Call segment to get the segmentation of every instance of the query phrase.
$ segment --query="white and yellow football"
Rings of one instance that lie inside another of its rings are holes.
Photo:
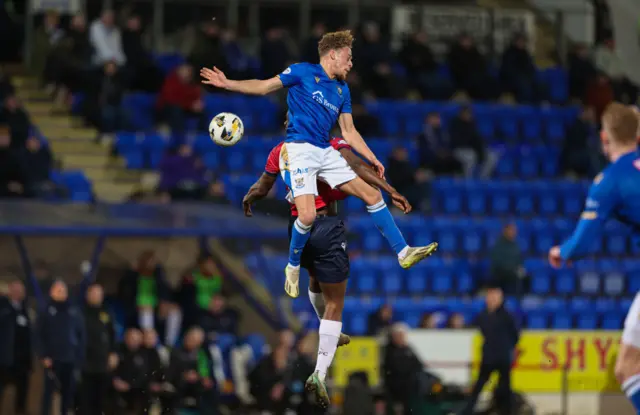
[[[224,112],[215,116],[211,121],[209,127],[209,133],[212,140],[217,144],[221,146],[233,146],[243,137],[244,131],[244,126],[242,120],[236,115],[228,112]]]

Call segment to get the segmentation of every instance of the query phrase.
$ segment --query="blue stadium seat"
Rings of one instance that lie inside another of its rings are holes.
[[[453,275],[446,269],[442,269],[435,272],[432,279],[432,289],[434,293],[439,294],[445,294],[453,292]]]
[[[532,275],[531,282],[531,289],[532,293],[544,295],[549,293],[551,290],[551,277],[549,273],[543,272],[539,272]]]
[[[571,315],[566,313],[558,314],[552,317],[552,328],[560,330],[567,330],[573,328],[573,320]]]
[[[581,330],[593,330],[597,328],[598,324],[598,318],[596,313],[586,313],[580,313],[576,316],[577,324],[577,328]]]
[[[612,313],[607,313],[603,315],[602,321],[601,328],[605,330],[614,330],[619,331],[623,326],[623,316],[621,313],[611,312]]]
[[[598,273],[592,272],[582,273],[579,277],[580,292],[587,295],[597,295],[600,291],[600,277]]]
[[[556,273],[555,280],[555,289],[557,293],[565,295],[571,294],[575,292],[576,282],[574,276],[571,272],[562,272],[565,270],[561,270]]]
[[[604,291],[607,295],[614,296],[621,296],[624,292],[625,282],[625,278],[624,274],[615,272],[606,274],[603,280],[604,284]]]
[[[418,264],[410,269],[408,272],[406,284],[407,291],[411,293],[415,293],[419,294],[427,291],[427,267],[423,264]]]
[[[548,328],[548,315],[544,312],[538,311],[534,311],[527,314],[527,328],[534,330],[543,330]]]

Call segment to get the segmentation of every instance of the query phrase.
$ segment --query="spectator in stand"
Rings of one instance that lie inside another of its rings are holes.
[[[596,68],[590,58],[588,48],[583,44],[578,44],[568,56],[568,67],[569,89],[570,96],[580,100],[584,100],[588,85],[596,75]]]
[[[161,406],[161,413],[168,415],[173,413],[173,397],[170,388],[167,387],[165,361],[168,363],[168,356],[165,356],[167,352],[158,342],[158,337],[155,330],[145,330],[143,333],[143,352],[147,365],[147,378],[148,392],[151,399],[159,399]]]
[[[389,340],[384,352],[383,362],[384,374],[384,383],[388,399],[386,404],[393,409],[388,408],[388,413],[398,413],[397,407],[403,408],[400,413],[408,414],[412,412],[412,401],[420,394],[418,383],[420,375],[423,370],[423,363],[408,343],[408,335],[409,327],[403,323],[396,323],[391,326]]]
[[[162,84],[164,76],[160,70],[155,64],[151,55],[144,46],[142,41],[141,24],[140,16],[135,15],[127,16],[125,27],[122,34],[122,41],[124,56],[125,54],[128,69],[127,70],[131,75],[130,88],[135,91],[141,91],[153,93],[157,92],[160,88]]]
[[[614,99],[614,92],[609,79],[604,73],[598,73],[589,83],[586,92],[586,97],[584,103],[585,105],[594,108],[596,119],[600,119],[606,108]]]
[[[165,278],[164,270],[157,260],[156,254],[152,251],[144,251],[138,257],[136,262],[130,270],[120,279],[118,287],[118,297],[124,306],[128,327],[137,326],[144,330],[155,329],[157,325],[165,325],[165,345],[172,347],[176,342],[181,330],[182,315],[179,308],[173,301],[173,293]],[[158,320],[167,324],[158,324]]]
[[[364,371],[356,371],[350,373],[349,376],[348,384],[345,389],[344,395],[343,414],[374,415],[382,412],[376,411],[376,407],[374,399],[374,394],[369,381],[368,373]]]
[[[222,295],[216,294],[211,299],[208,309],[200,310],[199,325],[204,331],[207,342],[213,342],[218,334],[230,334],[237,335],[240,318],[238,311],[227,306],[226,300]]]
[[[224,72],[228,70],[229,65],[226,59],[221,40],[221,30],[218,24],[209,18],[200,27],[196,35],[196,39],[190,52],[188,58],[189,63],[194,67],[199,68],[211,68],[215,66]]]
[[[379,310],[369,316],[368,320],[367,335],[370,336],[375,336],[386,335],[387,330],[393,322],[393,310],[389,304],[384,304]]]
[[[104,10],[99,19],[97,19],[91,24],[89,34],[90,42],[94,50],[93,63],[100,68],[108,62],[114,62],[121,67],[126,64],[126,56],[123,49],[121,33],[119,28],[115,24],[115,18],[113,10]]]
[[[390,49],[388,45],[381,37],[378,25],[373,22],[368,22],[363,25],[362,32],[362,40],[358,42],[354,45],[354,61],[361,68],[366,68],[366,71],[360,73],[364,84],[365,88],[372,91],[376,97],[385,98],[400,97],[404,92],[398,78],[394,76],[391,65],[393,57]]]
[[[363,104],[366,99],[360,77],[355,71],[350,71],[347,77],[352,100],[352,114],[355,123],[357,123],[359,130],[363,135],[375,135],[379,132],[379,127],[377,118],[371,115]],[[337,128],[333,136],[340,136],[341,132]]]
[[[486,148],[482,138],[478,133],[471,108],[466,106],[459,113],[457,117],[452,120],[450,129],[452,141],[453,153],[454,157],[462,164],[465,176],[470,177],[475,176],[477,167],[480,166],[479,176],[482,178],[488,178],[492,173],[498,161],[498,154]]]
[[[27,176],[24,167],[15,153],[10,147],[11,140],[8,136],[0,134],[0,198],[24,197],[27,183]]]
[[[60,415],[67,415],[73,407],[74,391],[76,382],[74,372],[79,369],[83,361],[86,348],[86,331],[81,310],[69,298],[67,284],[57,279],[51,286],[48,303],[42,308],[38,318],[40,356],[45,369],[44,382],[44,389],[42,399],[42,415],[50,415],[53,395],[57,390],[60,394]]]
[[[540,86],[536,80],[537,70],[533,58],[529,52],[528,48],[527,39],[524,35],[518,34],[514,38],[509,46],[504,52],[502,56],[501,69],[501,79],[506,90],[513,94],[518,102],[523,103],[534,103],[539,102],[541,97],[539,92]]]
[[[618,52],[617,52],[613,38],[608,38],[595,50],[595,64],[598,69],[603,72],[609,77],[614,93],[615,100],[627,104],[636,104],[638,97],[638,88],[626,75],[624,68],[624,64]]]
[[[479,100],[492,100],[497,98],[500,94],[499,88],[489,71],[489,66],[487,60],[480,52],[469,35],[464,34],[459,37],[457,42],[450,47],[448,58],[448,64],[457,88],[464,90],[472,99]]]
[[[208,194],[206,200],[213,203],[223,205],[229,204],[230,202],[226,194],[226,189],[223,181],[218,179],[213,179],[209,186]]]
[[[50,180],[50,175],[53,165],[53,161],[50,149],[42,144],[41,140],[32,135],[26,142],[26,148],[19,152],[19,160],[22,165],[22,170],[25,174],[25,194],[29,196],[40,197],[46,197],[54,194],[56,190],[56,185]]]
[[[177,201],[192,200],[202,200],[207,193],[208,187],[207,172],[199,157],[193,153],[191,146],[187,144],[181,144],[175,149],[170,149],[164,156],[159,165],[160,179],[158,190],[166,193],[170,196],[171,200]]]
[[[115,399],[116,413],[120,413],[133,410],[140,414],[148,413],[151,405],[151,401],[148,391],[148,375],[149,371],[145,352],[142,346],[142,333],[136,329],[128,329],[125,335],[124,345],[121,348],[118,358],[118,365],[114,372],[112,381],[115,392]]]
[[[434,100],[445,100],[450,98],[454,91],[450,81],[439,73],[439,66],[429,45],[426,32],[420,31],[411,34],[403,46],[399,56],[401,62],[407,70],[408,77],[421,94],[423,99]]]
[[[198,259],[197,266],[192,272],[183,277],[177,296],[184,314],[185,327],[189,327],[196,324],[201,311],[208,309],[213,297],[222,293],[223,289],[223,280],[222,273],[213,259],[210,255],[204,254]]]
[[[248,55],[243,50],[237,38],[236,32],[231,29],[225,29],[222,33],[222,48],[224,53],[225,59],[229,66],[229,75],[230,79],[246,79],[251,77],[255,77],[254,71],[251,66],[251,62]]]
[[[312,26],[311,34],[309,38],[305,40],[301,46],[301,62],[307,62],[316,64],[319,63],[318,43],[322,37],[327,31],[326,25],[322,22],[317,22]]]
[[[464,329],[466,326],[465,319],[463,315],[459,313],[452,313],[448,318],[446,324],[446,328],[455,330]]]
[[[103,288],[97,284],[92,284],[87,291],[86,304],[84,309],[85,327],[87,338],[85,360],[83,364],[80,389],[81,391],[79,403],[80,413],[88,415],[102,415],[107,409],[107,402],[110,385],[111,372],[118,366],[118,357],[116,353],[116,345],[114,321],[108,310],[104,305],[104,295]]]
[[[208,350],[204,345],[204,332],[198,328],[192,328],[187,332],[182,346],[172,351],[170,363],[167,373],[167,379],[176,390],[176,407],[188,411],[200,411],[199,413],[207,414],[211,412],[214,414],[218,414],[218,391],[212,371],[213,362]]]
[[[0,67],[0,102],[4,102],[7,97],[11,95],[15,95],[15,89],[11,81],[11,79]],[[1,122],[1,116],[0,119]]]
[[[26,296],[24,284],[18,280],[10,281],[6,292],[0,292],[0,397],[8,385],[15,385],[15,390],[13,409],[17,415],[26,414],[27,395],[32,365],[33,354],[32,345],[31,324],[25,300]]]
[[[598,130],[594,110],[589,107],[584,107],[580,115],[567,130],[565,138],[559,158],[559,170],[564,174],[580,177],[593,177],[597,171],[599,166],[597,159],[598,151],[593,148],[598,136]]]
[[[265,412],[280,413],[284,411],[287,403],[285,399],[286,385],[288,374],[289,359],[291,350],[289,346],[285,344],[280,344],[268,355],[262,358],[251,371],[248,376],[251,394],[256,399],[256,406],[260,412]]]
[[[208,120],[204,111],[204,103],[202,97],[202,91],[199,85],[194,83],[193,74],[193,67],[188,64],[182,64],[170,74],[165,79],[156,103],[156,106],[174,134],[184,134],[186,131],[186,121],[190,118],[196,118],[198,121],[198,129],[204,131],[208,130]]]
[[[502,287],[503,291],[512,294],[521,295],[526,291],[524,286],[527,275],[524,266],[524,260],[522,252],[517,240],[517,227],[515,223],[509,223],[503,228],[502,233],[490,251],[490,274],[493,285]]]
[[[4,111],[0,111],[0,123],[7,124],[9,127],[12,149],[21,149],[25,148],[25,143],[31,132],[31,122],[28,115],[15,95],[8,95],[4,101]]]
[[[419,328],[424,329],[436,329],[438,328],[439,320],[439,314],[434,312],[429,312],[422,315],[419,325]]]
[[[424,128],[422,133],[417,138],[419,157],[419,164],[422,169],[428,170],[437,175],[443,174],[447,175],[458,174],[462,174],[462,165],[454,156],[452,150],[452,143],[448,132],[442,127],[441,118],[437,111],[427,115],[425,119]]]
[[[128,116],[121,104],[126,88],[126,82],[122,70],[112,61],[107,61],[96,76],[87,92],[84,111],[86,118],[99,129],[99,134],[97,140],[111,142],[113,139],[113,133],[119,130],[124,130],[128,128]]]
[[[55,46],[62,37],[63,33],[59,26],[60,20],[58,12],[54,11],[50,11],[45,13],[43,25],[35,31],[33,41],[30,66],[34,73],[43,76],[47,84],[50,80],[48,75],[45,71],[47,60]]]
[[[278,27],[272,27],[267,30],[264,37],[261,42],[260,49],[260,53],[262,72],[265,77],[270,77],[281,72],[285,67],[291,63],[293,57],[287,42],[286,33],[285,29]]]
[[[429,176],[425,170],[418,169],[411,163],[407,149],[403,147],[396,147],[389,158],[388,161],[389,170],[388,175],[389,182],[397,189],[399,193],[403,194],[414,208],[424,211],[428,210]]]
[[[60,41],[48,62],[45,79],[50,76],[50,82],[58,89],[57,94],[57,100],[59,103],[68,101],[70,93],[81,91],[90,86],[90,78],[92,63],[93,48],[89,40],[89,36],[87,32],[86,21],[83,15],[79,14],[72,17],[69,27]]]

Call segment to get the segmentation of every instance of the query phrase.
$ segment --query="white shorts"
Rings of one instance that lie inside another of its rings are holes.
[[[318,179],[327,183],[332,189],[340,185],[349,182],[357,177],[346,161],[339,152],[332,147],[320,148],[308,143],[284,143],[280,155],[280,170],[283,179],[295,197],[303,195],[318,195],[317,184]]]
[[[624,327],[622,337],[622,343],[640,349],[640,293],[638,293],[635,298],[629,310],[624,323]]]

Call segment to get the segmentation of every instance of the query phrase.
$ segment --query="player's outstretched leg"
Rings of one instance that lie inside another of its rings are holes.
[[[313,271],[308,269],[310,275],[309,276],[309,288],[308,293],[310,301],[319,320],[322,321],[325,311],[325,303],[320,286],[317,280],[311,275]],[[350,337],[344,333],[340,333],[340,336],[338,342],[338,347],[344,346],[350,344]]]
[[[367,210],[370,214],[376,226],[389,243],[398,256],[399,263],[404,268],[409,268],[431,255],[437,250],[438,244],[434,242],[426,246],[420,247],[410,247],[396,224],[394,219],[379,191],[368,184],[359,177],[351,181],[342,185],[340,189],[349,194],[357,197],[364,201],[367,205]]]
[[[335,354],[338,344],[342,328],[341,318],[344,305],[344,299],[346,292],[347,280],[342,282],[329,284],[320,283],[321,290],[323,294],[325,302],[325,309],[323,317],[320,324],[319,335],[318,357],[315,370],[307,380],[305,384],[305,389],[315,394],[318,405],[325,409],[329,407],[330,403],[329,394],[326,385],[326,376]]]
[[[285,270],[285,292],[291,297],[296,299],[299,295],[299,286],[300,264],[302,252],[310,236],[310,232],[316,215],[315,206],[315,196],[312,194],[305,194],[295,198],[296,207],[298,212],[298,217],[293,226],[289,250],[289,260]]]
[[[622,389],[635,408],[637,414],[640,415],[640,294],[637,294],[635,299],[629,311],[625,321],[620,350],[617,359],[615,371],[616,377],[620,383]]]

